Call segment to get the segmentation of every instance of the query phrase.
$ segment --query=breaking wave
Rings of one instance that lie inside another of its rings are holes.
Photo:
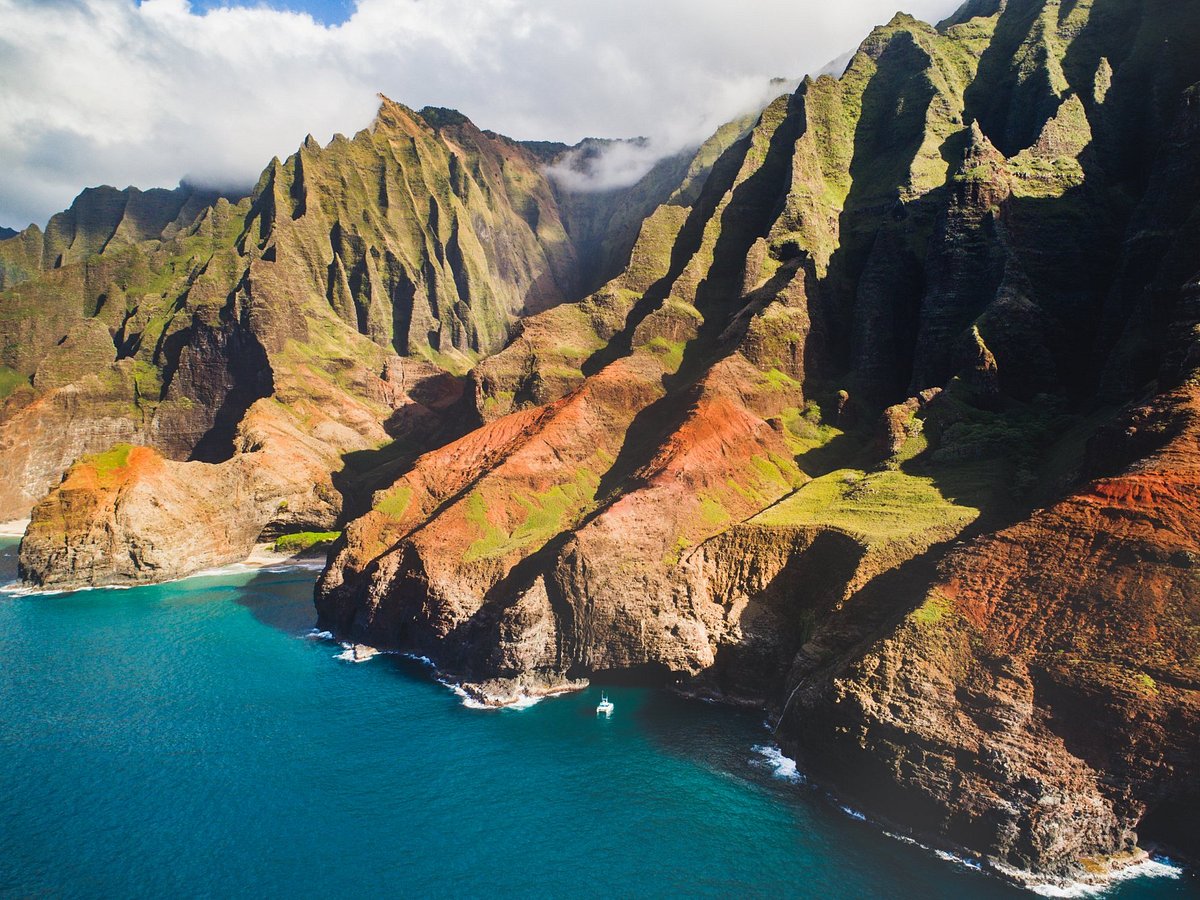
[[[795,760],[785,756],[777,746],[771,745],[756,745],[751,748],[761,759],[752,759],[751,763],[756,766],[770,768],[774,777],[793,783],[806,784],[806,778],[798,770]]]
[[[1177,879],[1182,876],[1184,870],[1166,858],[1156,858],[1152,857],[1112,872],[1103,883],[1076,883],[1067,885],[1047,883],[1028,883],[1030,891],[1042,896],[1057,898],[1079,898],[1099,896],[1109,891],[1115,884],[1126,881],[1145,878],[1168,878]]]

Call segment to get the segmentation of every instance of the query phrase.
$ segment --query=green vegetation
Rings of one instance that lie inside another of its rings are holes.
[[[121,443],[102,453],[91,455],[83,458],[82,462],[92,467],[101,479],[105,479],[127,466],[132,448],[129,444]]]
[[[482,411],[486,414],[491,415],[501,411],[510,411],[516,394],[512,391],[504,390],[498,390],[493,394],[484,395],[482,403]]]
[[[1085,420],[1064,412],[1062,400],[1041,394],[1028,403],[1009,402],[1002,410],[982,410],[955,398],[952,390],[938,400],[937,422],[926,422],[926,430],[941,428],[932,449],[915,460],[917,465],[939,473],[946,471],[952,480],[963,470],[977,469],[988,460],[994,461],[984,479],[991,482],[991,491],[1005,491],[1011,500],[1027,501],[1031,492],[1041,484],[1053,486],[1064,482],[1082,458],[1088,438],[1111,413],[1101,412]]]
[[[600,481],[599,476],[585,466],[576,471],[574,480],[550,488],[531,497],[517,496],[510,499],[524,509],[524,518],[510,533],[489,519],[487,500],[479,490],[473,491],[466,499],[466,518],[478,530],[480,537],[470,545],[464,557],[465,561],[502,558],[516,552],[538,548],[572,524],[586,505],[594,500]]]
[[[20,387],[29,384],[29,379],[17,371],[9,367],[0,365],[0,400],[4,400]]]
[[[784,494],[796,488],[805,481],[805,477],[793,460],[771,453],[765,455],[759,454],[753,456],[735,477],[726,478],[726,486],[757,509],[762,508]],[[728,523],[733,517],[722,508],[720,516],[702,514],[702,523],[709,528]]]
[[[378,511],[396,520],[402,520],[408,509],[412,498],[411,488],[405,484],[399,484],[387,492],[374,508]]]
[[[980,510],[954,502],[942,493],[933,479],[891,470],[868,474],[860,470],[842,469],[816,479],[751,520],[755,524],[771,526],[824,525],[836,527],[870,541],[896,541],[934,530],[958,531],[978,517]]]
[[[953,612],[954,608],[953,602],[937,591],[932,591],[921,605],[909,615],[909,619],[920,626],[928,627],[936,625]]]
[[[669,371],[676,372],[682,363],[685,347],[685,342],[679,341],[671,341],[659,335],[647,342],[646,347],[652,352],[658,355],[663,366]]]
[[[703,315],[698,311],[694,305],[683,301],[673,296],[669,296],[663,303],[662,310],[668,314],[680,318],[689,319],[699,323],[703,323]]]
[[[73,473],[77,472],[85,479],[90,475],[94,475],[97,485],[103,489],[115,486],[128,467],[130,456],[134,448],[130,444],[121,443],[104,452],[81,457],[70,471]]]
[[[680,536],[671,551],[666,554],[663,559],[663,567],[669,569],[677,565],[685,552],[692,546],[692,542],[685,536]]]
[[[300,532],[283,535],[277,538],[274,542],[273,548],[275,552],[285,553],[301,553],[320,546],[327,546],[336,540],[341,534],[340,530],[333,532]]]
[[[1078,158],[1092,141],[1092,131],[1079,95],[1072,94],[1063,101],[1054,117],[1045,125],[1038,145],[1023,151],[1008,162],[1007,166],[1015,177],[1012,182],[1015,195],[1021,197],[1060,198],[1069,190],[1082,184],[1086,175]]]
[[[158,400],[163,391],[162,374],[158,367],[141,360],[133,360],[132,371],[132,378],[136,397],[151,400]]]
[[[823,474],[838,465],[846,465],[848,454],[845,445],[847,438],[846,433],[841,429],[822,423],[822,412],[817,404],[810,402],[804,408],[792,407],[784,410],[780,415],[784,428],[784,435],[790,451],[794,454],[798,466],[807,475],[814,477]]]
[[[801,386],[799,382],[777,368],[773,368],[762,374],[760,383],[766,390],[771,391],[800,390]]]
[[[1143,672],[1134,676],[1134,683],[1142,690],[1151,694],[1158,694],[1158,685],[1154,678],[1148,674]]]
[[[887,468],[900,468],[903,464],[912,460],[924,453],[929,447],[929,441],[925,433],[923,419],[914,413],[904,424],[906,438],[903,443],[886,463]]]
[[[730,514],[718,500],[712,497],[702,497],[699,514],[702,525],[707,529],[719,528],[730,522],[731,518]]]

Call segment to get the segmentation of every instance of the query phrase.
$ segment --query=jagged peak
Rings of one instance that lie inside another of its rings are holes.
[[[994,156],[998,158],[1002,158],[1000,153],[982,129],[977,119],[972,119],[969,124],[968,133],[967,157],[976,156]]]
[[[100,185],[85,187],[76,197],[72,202],[72,207],[78,204],[86,198],[90,198],[96,195],[107,194],[111,195],[137,191],[138,189],[131,186],[123,190],[109,184],[102,184]]]
[[[1092,96],[1094,103],[1098,106],[1103,104],[1107,98],[1108,93],[1112,86],[1113,68],[1108,58],[1103,56],[1099,59],[1096,72],[1093,79]]]
[[[1005,158],[988,137],[976,120],[972,120],[966,128],[966,145],[961,163],[954,174],[954,180],[964,187],[969,202],[992,204],[998,197],[1007,193],[1009,189]]]
[[[861,65],[864,58],[876,62],[896,39],[905,39],[924,49],[926,41],[919,40],[919,36],[931,37],[938,35],[933,26],[906,13],[899,12],[886,24],[875,27],[852,55],[845,69],[847,73]]]
[[[427,127],[414,110],[380,93],[379,95],[380,105],[375,117],[368,130],[374,132],[380,129],[395,129],[410,133],[416,130],[423,130]]]
[[[275,175],[280,169],[282,164],[278,156],[274,156],[263,169],[251,193],[251,197],[256,199],[261,196],[268,187]]]
[[[943,32],[953,26],[963,24],[975,18],[989,18],[1003,12],[1008,0],[966,0],[952,15],[937,23],[937,29]]]
[[[1092,140],[1092,132],[1084,105],[1078,94],[1072,92],[1063,99],[1056,114],[1047,121],[1037,141],[1030,150],[1035,155],[1050,157],[1078,156]]]
[[[885,27],[892,29],[926,24],[911,15],[902,11],[897,11]]]

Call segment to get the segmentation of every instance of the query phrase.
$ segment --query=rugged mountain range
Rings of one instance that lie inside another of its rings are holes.
[[[687,159],[667,159],[630,190],[563,197],[543,175],[544,163],[570,148],[522,145],[475,127],[454,111],[429,109],[416,113],[385,99],[372,128],[321,148],[310,138],[287,162],[271,161],[249,198],[218,198],[193,191],[88,190],[42,231],[35,226],[0,244],[0,381],[6,398],[0,426],[0,452],[12,477],[0,488],[0,519],[22,518],[80,460],[49,503],[40,505],[26,539],[25,576],[45,585],[162,579],[244,556],[260,537],[335,526],[356,486],[355,472],[472,426],[462,375],[478,360],[506,346],[521,318],[580,296],[623,267],[641,220],[687,176]]]
[[[344,527],[318,588],[319,624],[355,641],[423,653],[489,703],[564,689],[595,675],[668,681],[691,692],[767,706],[782,744],[817,778],[893,825],[974,853],[1013,878],[1096,879],[1140,857],[1139,843],[1200,851],[1200,532],[1200,7],[1161,0],[973,0],[936,28],[901,15],[868,36],[840,78],[824,75],[721,130],[693,155],[666,160],[631,189],[572,194],[547,176],[547,166],[603,149],[513,143],[442,109],[414,113],[386,100],[372,129],[270,164],[250,198],[213,198],[194,192],[89,191],[47,227],[0,241],[1,456],[13,477],[0,487],[0,518],[34,512],[20,553],[24,576],[41,586],[155,580],[242,556],[258,538]]]

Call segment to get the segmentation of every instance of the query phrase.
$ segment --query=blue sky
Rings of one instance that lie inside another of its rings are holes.
[[[324,25],[338,25],[349,19],[354,10],[355,4],[354,0],[271,0],[271,2],[235,2],[235,0],[191,0],[192,8],[199,12],[221,7],[240,6],[244,7],[265,6],[282,11],[305,12]]]

